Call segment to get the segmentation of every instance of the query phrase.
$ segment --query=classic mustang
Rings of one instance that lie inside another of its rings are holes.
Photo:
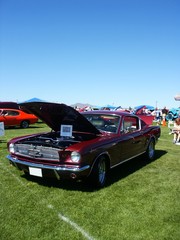
[[[72,179],[76,180],[88,179],[97,187],[103,187],[105,184],[108,170],[126,161],[141,155],[146,159],[151,160],[154,158],[155,150],[155,145],[161,133],[159,126],[149,126],[142,120],[138,116],[125,112],[98,110],[80,113],[73,108],[64,104],[51,103],[45,102],[32,102],[30,103],[22,103],[20,107],[24,108],[34,114],[48,125],[52,130],[51,132],[36,134],[14,138],[8,142],[8,149],[10,154],[7,157],[12,165],[28,174],[40,177],[54,177],[58,179]]]

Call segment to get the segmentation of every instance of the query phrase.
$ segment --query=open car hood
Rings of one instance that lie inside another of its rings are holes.
[[[26,102],[18,104],[22,110],[28,111],[32,113],[47,124],[49,127],[55,131],[60,131],[60,128],[62,124],[67,125],[72,125],[73,127],[73,131],[88,132],[86,133],[100,134],[100,131],[94,126],[81,114],[73,108],[64,104],[53,103],[45,102]]]

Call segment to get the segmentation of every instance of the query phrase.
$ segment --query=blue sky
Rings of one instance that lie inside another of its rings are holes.
[[[61,102],[69,105],[79,102],[100,105],[112,104],[116,106],[131,107],[146,104],[160,107],[179,107],[180,102],[174,100],[174,96],[180,92],[180,0],[175,0],[0,0],[0,101],[23,101],[35,97],[53,102]]]

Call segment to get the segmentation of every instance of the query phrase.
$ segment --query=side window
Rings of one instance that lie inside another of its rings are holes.
[[[19,114],[20,113],[16,111],[12,111],[11,114],[11,116],[18,116]]]
[[[122,123],[121,130],[122,133],[128,133],[133,132],[139,130],[139,123],[138,118],[130,116],[126,116],[123,121]]]
[[[16,111],[7,110],[6,113],[7,111],[7,116],[16,116],[20,114]]]

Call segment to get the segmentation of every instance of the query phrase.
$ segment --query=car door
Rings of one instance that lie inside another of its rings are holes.
[[[119,137],[116,139],[116,143],[113,149],[114,153],[113,156],[112,165],[115,165],[121,162],[129,159],[139,155],[143,150],[144,141],[144,137],[142,133],[140,124],[139,120],[140,119],[135,116],[125,116],[122,121]]]
[[[130,136],[130,139],[126,145],[126,147],[127,148],[123,149],[124,155],[128,157],[129,158],[134,157],[142,153],[143,151],[144,146],[145,142],[145,138],[142,131],[141,132],[141,127],[139,118],[135,116],[125,116],[123,120],[122,127],[123,127],[122,132],[125,136]]]
[[[18,119],[19,113],[18,111],[12,110],[6,109],[8,110],[3,110],[3,111],[2,115],[4,120],[2,121],[4,121],[4,125],[7,126],[13,126],[18,125]]]

